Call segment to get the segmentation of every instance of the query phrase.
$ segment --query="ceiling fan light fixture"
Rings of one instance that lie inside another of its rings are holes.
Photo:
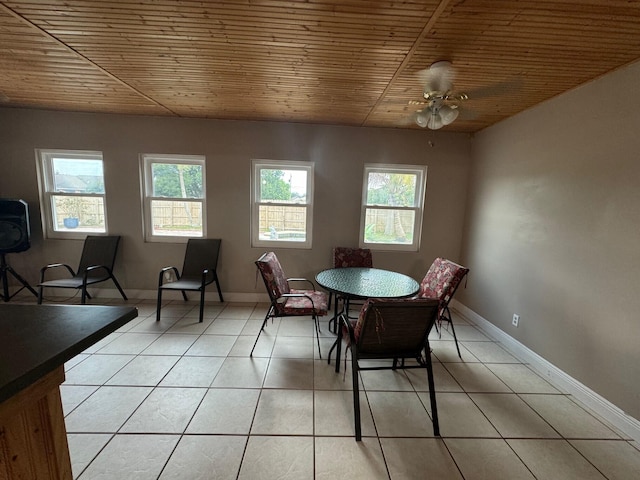
[[[443,105],[440,109],[439,114],[441,118],[443,125],[449,125],[458,118],[459,112],[457,108],[454,108],[448,105]]]
[[[442,128],[444,125],[442,118],[439,112],[434,110],[434,112],[433,110],[428,118],[427,127],[432,130],[436,130]]]
[[[428,123],[428,118],[429,112],[424,109],[423,110],[417,111],[415,115],[415,121],[417,125],[423,128],[427,127]]]

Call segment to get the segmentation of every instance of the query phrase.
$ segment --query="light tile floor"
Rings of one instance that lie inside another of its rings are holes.
[[[364,393],[361,397],[363,442],[354,441],[350,370],[336,374],[333,366],[318,357],[311,318],[287,318],[268,323],[252,358],[248,356],[267,308],[265,304],[212,304],[206,306],[204,323],[199,325],[197,304],[172,301],[162,308],[162,321],[156,324],[154,302],[128,303],[137,307],[140,316],[66,364],[66,381],[61,387],[74,477],[81,480],[104,479],[351,479],[618,479],[640,478],[640,449],[638,445],[597,418],[454,313],[463,359],[458,358],[451,335],[432,332],[431,339],[442,438],[433,438],[425,370],[361,372]],[[322,320],[321,346],[324,358],[335,339]]]

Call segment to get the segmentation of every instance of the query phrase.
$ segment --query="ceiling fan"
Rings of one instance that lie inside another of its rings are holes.
[[[453,80],[455,76],[455,71],[450,61],[439,61],[432,64],[429,68],[421,70],[418,74],[424,86],[423,96],[424,100],[420,101],[409,101],[410,105],[426,105],[421,109],[416,111],[413,115],[414,122],[421,127],[436,130],[452,123],[459,116],[459,103],[469,98],[468,94],[453,92]]]

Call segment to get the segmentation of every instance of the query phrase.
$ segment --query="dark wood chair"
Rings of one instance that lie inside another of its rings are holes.
[[[351,352],[355,433],[356,441],[361,441],[361,422],[359,393],[359,371],[368,370],[419,368],[426,368],[427,372],[433,430],[435,437],[440,435],[432,365],[428,336],[436,321],[439,305],[438,299],[398,299],[390,300],[370,299],[365,302],[357,321],[350,320],[345,316],[341,316],[342,328],[339,329],[338,342],[342,341],[343,334],[347,335],[348,348]],[[393,363],[389,366],[362,366],[360,361],[369,359],[390,359]],[[408,359],[417,361],[414,363],[404,362]],[[339,350],[336,362],[340,363]]]
[[[255,263],[264,281],[270,300],[270,306],[264,319],[262,326],[251,351],[252,355],[259,338],[267,323],[269,318],[297,316],[311,316],[314,322],[316,333],[319,356],[321,356],[319,333],[320,333],[318,317],[327,315],[327,294],[316,290],[315,285],[312,281],[304,278],[287,278],[277,257],[274,252],[269,252],[262,255]],[[296,289],[289,287],[292,282],[303,283],[311,287],[310,289]]]
[[[128,299],[113,273],[113,267],[115,262],[120,236],[86,236],[77,273],[67,264],[60,263],[50,264],[41,269],[38,297],[38,305],[43,302],[43,288],[67,288],[80,289],[82,293],[81,303],[86,304],[86,298],[92,298],[87,290],[88,286],[111,279],[124,300]],[[72,277],[49,280],[45,280],[45,275],[49,272],[63,267]]]
[[[157,304],[156,321],[160,321],[162,301],[162,292],[166,290],[181,291],[184,301],[189,300],[185,291],[200,291],[199,322],[203,322],[205,293],[206,287],[215,282],[220,302],[224,302],[217,274],[217,267],[221,243],[221,239],[188,239],[182,271],[181,273],[176,266],[165,267],[160,270],[158,281]],[[163,283],[167,272],[172,272],[175,277],[174,281]]]

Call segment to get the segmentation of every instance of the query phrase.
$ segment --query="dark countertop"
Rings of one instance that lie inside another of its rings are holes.
[[[0,307],[0,402],[3,402],[61,365],[122,326],[138,315],[137,308],[124,306],[56,305],[2,305]]]

